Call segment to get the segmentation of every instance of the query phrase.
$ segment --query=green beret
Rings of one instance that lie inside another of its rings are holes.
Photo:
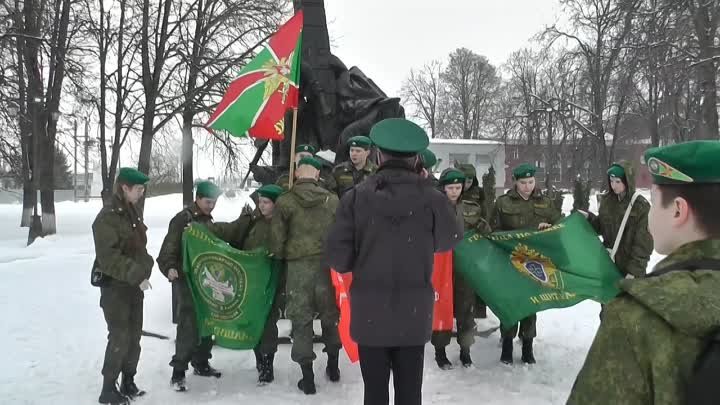
[[[429,149],[425,149],[418,154],[420,155],[423,165],[424,168],[429,170],[433,168],[437,163],[437,158],[435,154]]]
[[[441,175],[439,181],[439,185],[443,186],[451,184],[464,184],[466,178],[464,174],[460,170],[454,169],[446,169]]]
[[[473,178],[477,177],[475,167],[471,164],[457,164],[456,167],[458,170],[462,171],[466,178]]]
[[[122,183],[132,185],[145,185],[149,181],[149,177],[135,168],[124,167],[119,169],[117,180]]]
[[[321,164],[318,160],[312,157],[308,157],[306,156],[299,160],[298,164],[298,168],[299,167],[303,165],[308,165],[312,166],[318,170],[321,170],[322,165]]]
[[[283,188],[277,185],[273,184],[269,184],[261,187],[257,190],[258,194],[262,197],[267,198],[275,202],[278,196],[284,192]]]
[[[429,143],[428,137],[424,130],[416,124],[408,120],[401,118],[389,118],[376,123],[372,128],[370,134],[370,138],[375,145],[379,148],[387,151],[408,154],[416,154],[421,152],[428,147]]]
[[[525,163],[516,167],[513,171],[513,178],[516,180],[534,177],[536,170],[536,166],[529,164]]]
[[[655,184],[716,183],[720,183],[720,165],[717,160],[720,156],[720,141],[692,141],[661,147],[651,148],[644,153],[645,161]]]
[[[626,176],[626,174],[624,169],[621,164],[614,163],[616,164],[611,165],[606,174],[610,177],[622,178]]]
[[[223,193],[219,187],[213,183],[209,181],[203,181],[198,183],[196,189],[196,199],[203,198],[207,198],[215,200]]]
[[[366,136],[355,136],[350,138],[348,142],[350,148],[351,147],[358,147],[362,148],[366,150],[369,150],[372,144],[372,141]]]
[[[295,153],[308,152],[314,155],[316,153],[316,149],[314,146],[307,144],[301,144],[303,145],[298,145],[295,149]]]

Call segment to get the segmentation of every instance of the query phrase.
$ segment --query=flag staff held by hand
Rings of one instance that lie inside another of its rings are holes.
[[[293,110],[293,114],[292,127],[290,156],[289,177],[289,188],[292,188],[294,181],[295,158],[296,138],[297,122],[298,108],[294,106]]]

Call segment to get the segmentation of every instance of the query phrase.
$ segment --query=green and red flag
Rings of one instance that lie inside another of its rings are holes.
[[[240,71],[239,75],[231,84],[208,122],[207,127],[216,130],[223,130],[237,137],[249,136],[254,138],[272,140],[282,140],[284,136],[284,117],[287,110],[297,107],[299,94],[300,67],[303,20],[302,9],[283,25],[270,39],[266,47]]]
[[[569,307],[587,299],[605,303],[614,298],[620,292],[616,284],[621,275],[589,223],[579,214],[575,213],[554,226],[544,230],[525,230],[495,233],[483,236],[473,231],[466,233],[465,238],[454,250],[454,267],[472,287],[504,325],[511,326],[526,317],[546,309]]]

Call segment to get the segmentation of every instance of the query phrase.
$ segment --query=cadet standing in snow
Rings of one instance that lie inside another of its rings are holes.
[[[377,170],[377,166],[368,159],[372,143],[368,137],[364,136],[356,136],[348,139],[350,160],[337,165],[333,170],[332,175],[334,179],[338,196],[340,197],[350,189],[361,182],[367,177],[371,175]]]
[[[618,247],[614,254],[613,259],[624,277],[641,277],[645,275],[647,264],[653,249],[653,240],[648,230],[648,214],[651,206],[644,197],[636,193],[635,186],[635,177],[633,167],[627,162],[613,164],[607,172],[609,191],[601,197],[598,215],[582,211],[597,232],[602,236],[605,247],[612,251],[616,243]],[[620,231],[625,217],[629,209],[623,232]]]
[[[457,341],[460,348],[460,361],[465,368],[473,365],[470,353],[470,348],[474,341],[475,322],[474,318],[475,292],[459,273],[453,270],[453,309],[457,327]],[[453,206],[459,226],[465,230],[472,229],[477,229],[482,233],[490,233],[489,225],[482,216],[483,209],[481,205],[473,201],[467,201],[462,198],[466,181],[465,174],[456,169],[448,168],[441,175],[439,181],[442,191],[447,197]],[[431,341],[435,349],[435,359],[438,366],[444,370],[452,369],[452,364],[447,357],[445,348],[449,345],[451,338],[451,331],[434,331]]]
[[[542,194],[536,187],[535,176],[536,168],[528,164],[521,164],[513,170],[514,187],[505,194],[497,198],[491,218],[491,224],[493,231],[508,231],[526,229],[545,229],[550,227],[561,219],[561,213],[554,208],[552,200]],[[532,315],[520,321],[519,334],[522,341],[522,362],[532,364],[536,362],[533,351],[533,340],[536,336],[536,315]],[[502,335],[502,345],[501,362],[508,364],[513,363],[513,340],[518,333],[518,325],[501,325]]]
[[[720,371],[720,252],[720,216],[716,213],[720,202],[720,166],[717,162],[720,152],[720,141],[695,141],[647,150],[645,160],[653,178],[648,226],[658,253],[669,255],[658,263],[648,277],[620,280],[621,295],[605,307],[603,320],[567,401],[567,405],[679,405],[716,405],[720,397],[718,378]]]
[[[323,262],[323,241],[334,219],[338,201],[337,196],[321,187],[318,182],[321,165],[317,160],[311,157],[304,157],[298,162],[297,173],[298,179],[289,192],[282,194],[276,202],[271,223],[271,253],[280,258],[286,260],[287,266],[286,295],[287,301],[286,313],[292,324],[293,345],[290,358],[301,366],[302,378],[298,383],[298,388],[306,394],[313,394],[317,391],[314,380],[313,363],[316,357],[313,348],[313,321],[315,313],[319,313],[326,352],[328,356],[326,374],[332,383],[340,380],[340,372],[338,366],[339,351],[341,347],[337,326],[339,317],[339,312],[335,302],[335,292],[331,282],[330,272]]]
[[[433,268],[433,252],[451,250],[462,238],[462,230],[446,198],[419,174],[423,169],[418,154],[427,148],[429,142],[425,130],[405,119],[386,119],[373,126],[369,136],[378,149],[380,166],[377,172],[343,196],[336,220],[327,238],[326,257],[329,265],[340,272],[353,272],[353,280],[350,292],[351,318],[350,333],[359,346],[360,365],[364,383],[364,404],[369,405],[389,404],[388,382],[392,371],[395,390],[395,405],[416,405],[421,403],[424,354],[424,346],[431,339],[434,296],[431,280]]]
[[[213,234],[228,242],[232,242],[246,232],[249,220],[242,217],[231,223],[214,223],[212,216],[217,200],[222,193],[219,187],[209,181],[199,182],[196,188],[196,197],[193,205],[182,210],[171,220],[157,259],[159,269],[172,284],[172,304],[173,322],[177,324],[175,347],[175,353],[170,363],[173,368],[171,383],[175,390],[181,392],[186,390],[185,372],[188,368],[188,363],[192,364],[195,376],[220,378],[221,373],[209,364],[213,342],[211,336],[199,338],[195,311],[190,288],[188,281],[182,268],[183,264],[182,251],[182,237],[184,230],[190,222],[197,222],[206,225]]]
[[[102,371],[103,385],[98,402],[105,404],[127,404],[130,399],[143,395],[145,392],[139,389],[134,381],[141,349],[140,344],[142,330],[144,290],[150,288],[149,280],[154,262],[152,257],[147,253],[147,229],[135,206],[142,197],[149,178],[138,170],[130,168],[121,168],[115,183],[115,191],[110,205],[104,207],[97,216],[92,226],[96,256],[93,272],[93,283],[101,287],[100,307],[102,307],[108,330],[108,339]],[[116,386],[117,379],[122,371],[122,378],[119,392]]]

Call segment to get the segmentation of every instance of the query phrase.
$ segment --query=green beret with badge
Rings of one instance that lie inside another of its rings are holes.
[[[149,177],[135,168],[125,167],[119,169],[117,179],[119,183],[131,185],[145,185],[149,181]]]
[[[435,154],[429,149],[425,149],[418,154],[420,155],[423,165],[423,167],[428,170],[431,170],[437,163],[437,158]]]
[[[215,200],[223,193],[219,187],[213,183],[209,181],[203,181],[198,183],[196,189],[196,198],[198,199],[203,198],[207,198]]]
[[[400,154],[413,155],[420,153],[428,147],[429,141],[427,134],[420,126],[408,120],[401,118],[389,118],[376,123],[372,128],[370,134],[370,139],[379,149]]]
[[[369,150],[372,144],[372,142],[369,137],[365,136],[354,136],[349,139],[348,142],[349,147],[355,147],[362,148],[366,150]]]
[[[261,187],[257,190],[258,194],[262,197],[267,198],[274,202],[276,201],[280,194],[284,192],[283,188],[277,185],[273,184],[269,184]]]
[[[307,144],[302,144],[295,147],[295,153],[299,153],[306,152],[310,153],[314,155],[317,151],[315,147],[311,145]]]
[[[612,165],[611,165],[607,172],[607,176],[621,179],[625,177],[626,175],[624,168],[620,164],[616,163]]]
[[[646,151],[644,156],[647,166],[655,184],[699,184],[720,183],[720,165],[717,161],[720,157],[720,141],[694,141],[653,148]]]
[[[534,165],[523,163],[516,167],[513,171],[513,178],[516,180],[524,179],[534,177],[537,169]]]
[[[464,184],[466,178],[464,174],[460,170],[454,169],[446,169],[441,175],[439,179],[439,184],[442,186],[454,184]]]
[[[321,170],[322,165],[321,164],[318,160],[312,157],[308,157],[306,156],[299,160],[298,164],[298,168],[302,166],[303,165],[309,165],[317,169],[317,170]]]

